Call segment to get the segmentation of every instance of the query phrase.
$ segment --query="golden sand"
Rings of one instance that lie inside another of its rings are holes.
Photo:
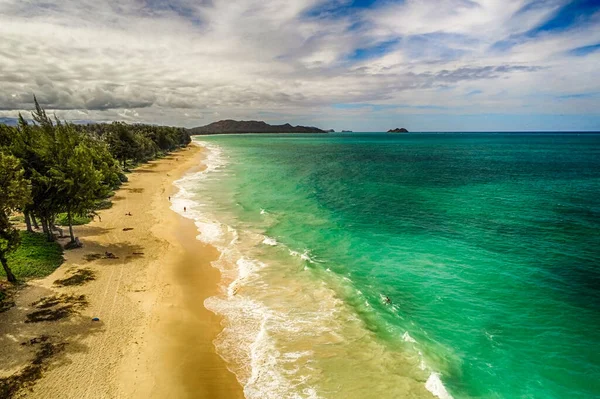
[[[97,220],[85,226],[74,227],[85,247],[65,252],[66,262],[46,279],[29,281],[16,297],[16,306],[0,316],[0,378],[24,368],[32,359],[35,345],[20,345],[25,341],[46,334],[55,343],[66,342],[65,350],[52,358],[48,368],[31,389],[20,393],[32,398],[243,398],[242,388],[215,350],[212,342],[221,329],[219,317],[203,308],[204,299],[216,293],[220,275],[209,263],[219,254],[215,249],[195,240],[196,232],[193,222],[170,210],[169,196],[176,192],[172,182],[201,163],[202,151],[199,147],[190,147],[136,169],[113,199],[113,207],[100,213],[102,221]],[[43,296],[63,293],[84,294],[89,304],[77,314],[60,321],[25,323],[25,315],[32,310],[31,303]],[[95,280],[79,286],[57,287],[53,281],[72,275],[76,269],[89,268],[97,275]],[[90,255],[99,257],[107,252],[114,254],[118,259],[90,259]],[[99,317],[99,322],[92,322],[92,317]]]

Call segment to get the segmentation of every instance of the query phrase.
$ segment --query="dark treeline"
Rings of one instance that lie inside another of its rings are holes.
[[[124,169],[126,168],[127,162],[132,161],[136,163],[145,162],[163,154],[187,145],[191,142],[190,136],[186,129],[182,128],[138,124],[130,125],[120,122],[114,122],[110,124],[102,124],[72,125],[77,131],[88,134],[104,141],[108,145],[111,155],[120,162]]]
[[[187,146],[191,140],[186,130],[181,128],[122,123],[77,125],[50,118],[34,99],[36,110],[32,112],[33,122],[28,122],[20,114],[17,126],[0,125],[0,259],[9,281],[16,281],[6,261],[7,253],[16,249],[19,243],[19,233],[9,221],[10,216],[15,210],[23,213],[28,231],[41,227],[50,242],[55,240],[55,222],[58,215],[64,213],[67,217],[72,245],[76,245],[72,221],[73,216],[85,216],[94,214],[99,202],[107,198],[114,189],[127,179],[124,173],[130,165],[148,161],[181,147]]]

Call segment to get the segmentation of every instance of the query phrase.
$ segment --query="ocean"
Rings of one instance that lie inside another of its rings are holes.
[[[237,135],[196,137],[193,141],[206,148],[205,171],[189,174],[176,183],[179,189],[172,208],[197,222],[198,239],[215,245],[222,254],[212,265],[221,270],[223,278],[220,294],[205,301],[205,307],[223,316],[224,329],[214,345],[241,382],[247,398],[562,398],[600,398],[600,133],[413,133],[409,134],[355,133],[316,135]]]

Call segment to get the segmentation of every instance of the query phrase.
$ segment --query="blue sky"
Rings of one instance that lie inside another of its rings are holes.
[[[148,122],[192,127],[223,119],[263,119],[271,123],[289,123],[359,131],[379,131],[401,126],[413,131],[552,130],[600,130],[600,0],[228,0],[30,0],[1,0],[0,11],[0,120],[9,120],[30,107],[33,94],[58,117],[70,120]]]

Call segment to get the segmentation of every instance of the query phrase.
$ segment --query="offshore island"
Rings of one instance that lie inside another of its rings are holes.
[[[408,133],[408,130],[405,128],[394,128],[396,129],[391,129],[386,132],[388,133]]]

